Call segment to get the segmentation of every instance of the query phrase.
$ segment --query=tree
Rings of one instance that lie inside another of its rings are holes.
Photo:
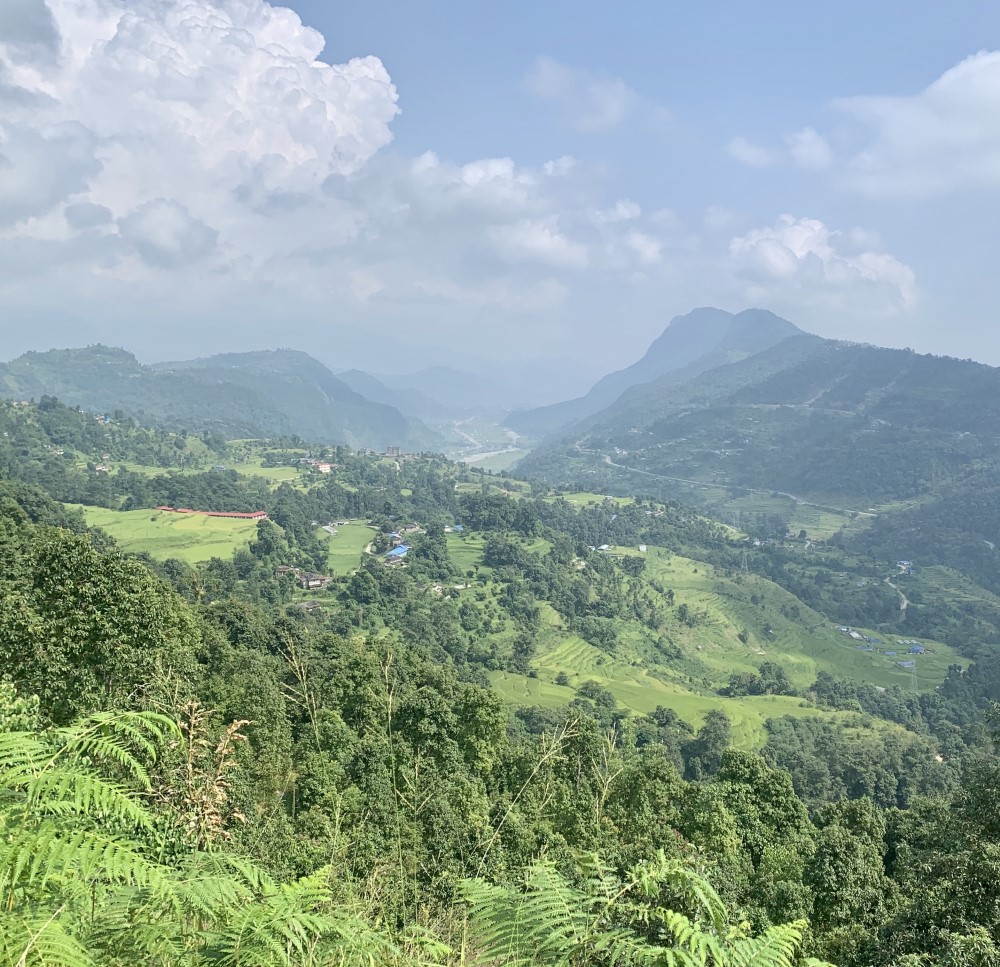
[[[723,753],[731,742],[731,725],[728,716],[720,710],[711,709],[706,715],[703,725],[692,739],[685,743],[682,750],[686,767],[686,777],[693,778],[714,775],[722,764]]]

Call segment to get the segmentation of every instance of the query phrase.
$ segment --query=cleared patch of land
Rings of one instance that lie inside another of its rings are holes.
[[[365,548],[374,538],[375,530],[364,523],[353,521],[337,527],[335,536],[320,528],[319,535],[329,540],[328,568],[331,575],[338,576],[347,576],[358,568]]]
[[[206,561],[214,557],[228,559],[236,549],[247,546],[256,535],[257,521],[211,517],[199,514],[177,514],[150,510],[118,511],[102,508],[82,506],[88,526],[100,527],[112,536],[123,550],[134,553],[147,553],[158,559],[176,558],[191,563]]]

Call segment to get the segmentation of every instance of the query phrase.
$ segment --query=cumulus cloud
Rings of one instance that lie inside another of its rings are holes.
[[[70,121],[44,126],[38,130],[16,124],[0,123],[0,227],[8,226],[24,218],[44,213],[63,200],[85,188],[89,178],[99,172],[100,164],[93,156],[94,138],[84,127]]]
[[[862,306],[871,314],[891,314],[912,308],[918,295],[914,272],[911,268],[885,252],[859,248],[858,242],[873,242],[874,238],[863,233],[848,233],[846,238],[817,219],[794,217],[785,213],[773,225],[757,228],[731,239],[729,248],[736,270],[749,283],[748,294],[765,299],[772,298],[784,304],[792,297],[804,305],[851,308]]]
[[[596,132],[610,129],[619,125],[632,115],[647,102],[619,77],[570,66],[548,57],[539,57],[525,75],[524,86],[538,97],[558,105],[564,112],[571,124],[582,132]]]
[[[7,46],[18,51],[19,56],[50,63],[58,49],[59,41],[58,32],[50,10],[42,0],[5,0],[0,7],[0,37]]]
[[[976,53],[949,70],[922,91],[912,96],[864,96],[838,100],[834,106],[860,129],[864,145],[850,160],[848,183],[869,195],[926,196],[959,190],[1000,188],[1000,51]]]
[[[119,222],[119,232],[123,239],[132,245],[146,263],[155,267],[175,267],[199,262],[214,249],[218,235],[217,231],[191,215],[184,206],[174,200],[156,199],[139,206]]]
[[[319,61],[323,36],[304,26],[292,11],[255,0],[50,0],[16,0],[17,6],[45,12],[61,39],[61,57],[42,71],[17,42],[0,32],[0,61],[7,84],[37,99],[29,108],[8,113],[7,140],[26,142],[73,125],[93,142],[86,172],[88,200],[109,207],[118,217],[159,195],[176,198],[211,222],[217,211],[238,200],[247,205],[264,203],[269,197],[312,191],[330,176],[354,174],[391,138],[390,123],[397,113],[395,90],[380,60],[366,57],[335,66]],[[41,192],[37,202],[58,200],[55,192]]]
[[[771,151],[742,137],[738,136],[729,141],[726,147],[727,154],[736,161],[752,167],[766,167],[772,164],[775,160]]]
[[[629,199],[619,199],[614,206],[608,209],[599,211],[595,214],[595,220],[599,223],[613,223],[633,221],[639,218],[642,213],[641,206]]]
[[[112,213],[106,207],[89,202],[80,202],[66,206],[64,216],[68,224],[73,228],[83,230],[95,228],[106,225],[112,221]]]
[[[583,244],[570,239],[560,231],[554,220],[542,221],[525,219],[511,225],[499,226],[492,230],[492,235],[497,244],[498,251],[506,258],[514,260],[531,260],[561,268],[584,268],[588,263],[587,250]]]
[[[472,317],[513,344],[512,327],[557,354],[578,325],[599,325],[620,309],[621,292],[642,293],[630,316],[655,315],[664,291],[700,304],[720,292],[737,301],[816,305],[807,283],[864,313],[906,303],[900,292],[916,293],[911,273],[863,233],[815,229],[812,243],[800,239],[806,219],[739,234],[740,216],[714,209],[690,224],[669,208],[650,209],[607,189],[603,172],[569,156],[525,166],[506,156],[457,163],[429,151],[415,158],[389,152],[397,93],[381,62],[372,56],[330,66],[319,59],[325,39],[289,11],[262,0],[47,0],[0,1],[9,24],[15,9],[31,14],[16,33],[0,31],[0,296],[6,304],[123,319],[120,340],[131,343],[135,305],[150,305],[203,344],[204,319],[258,320],[261,342],[274,341],[273,319],[296,315],[299,333],[321,336],[347,316],[402,335],[416,324],[465,333]],[[651,107],[618,80],[540,61],[532,77],[538,94],[562,105],[585,130],[603,130]],[[801,141],[802,158],[819,159],[817,143]],[[594,303],[608,301],[607,316]]]

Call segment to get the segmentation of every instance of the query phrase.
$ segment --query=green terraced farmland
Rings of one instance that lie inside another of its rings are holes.
[[[607,500],[619,506],[628,506],[634,504],[634,498],[617,496],[609,498],[603,494],[588,492],[561,492],[545,498],[546,502],[553,502],[562,499],[575,506],[583,507],[602,504]]]
[[[675,709],[680,717],[697,727],[712,708],[722,710],[730,717],[734,746],[743,749],[760,748],[766,740],[765,723],[768,719],[788,715],[799,717],[830,717],[835,714],[812,707],[799,698],[784,696],[761,696],[734,698],[696,694],[675,686],[661,682],[638,670],[631,678],[621,678],[612,674],[571,676],[571,686],[560,686],[549,680],[500,671],[490,673],[491,684],[506,701],[514,705],[536,705],[553,708],[568,704],[575,696],[575,688],[587,680],[595,680],[609,689],[622,706],[637,714],[647,714],[659,706]]]
[[[463,575],[469,570],[482,565],[483,555],[484,539],[478,535],[468,534],[448,533],[446,537],[448,550],[451,560]]]
[[[328,567],[331,575],[346,576],[358,568],[365,549],[375,535],[375,530],[362,522],[350,522],[337,528],[337,535],[331,535],[326,531],[320,530],[320,535],[329,539]]]
[[[135,553],[145,552],[158,559],[176,558],[191,563],[206,561],[213,557],[230,558],[234,550],[246,546],[257,534],[257,521],[213,517],[197,514],[179,514],[150,510],[120,511],[83,506],[88,526],[100,527],[112,536],[123,550]]]
[[[683,629],[674,637],[689,655],[694,654],[710,669],[710,679],[723,685],[732,672],[755,671],[762,660],[773,660],[784,666],[793,684],[801,688],[808,687],[821,669],[840,677],[881,686],[897,685],[911,687],[913,670],[899,667],[897,660],[916,660],[917,690],[932,690],[945,676],[950,663],[965,664],[947,644],[920,640],[927,652],[914,658],[890,644],[902,635],[860,631],[883,640],[880,651],[861,651],[862,642],[854,641],[784,589],[766,579],[750,574],[721,579],[709,566],[650,547],[647,573],[675,592],[677,605],[686,603],[692,610],[707,614],[691,629]],[[737,636],[743,628],[749,633],[745,646]],[[897,656],[884,656],[884,650],[898,650]]]
[[[953,649],[938,642],[919,640],[924,653],[912,656],[897,635],[863,632],[882,641],[875,647],[853,640],[781,587],[754,574],[720,575],[709,565],[672,554],[661,548],[649,547],[646,576],[673,593],[674,616],[683,604],[695,617],[690,626],[672,619],[666,629],[670,643],[681,655],[670,659],[655,649],[655,635],[634,622],[620,622],[617,643],[609,652],[596,647],[571,631],[552,606],[544,605],[531,676],[507,672],[493,672],[491,682],[509,703],[556,707],[569,703],[582,683],[593,680],[609,689],[621,706],[637,714],[646,714],[660,705],[674,709],[681,717],[697,725],[711,708],[723,709],[731,719],[736,745],[746,748],[757,747],[765,741],[764,724],[771,717],[829,715],[798,696],[727,696],[720,694],[734,672],[756,672],[765,659],[782,665],[796,689],[806,691],[820,672],[877,685],[931,690],[944,678],[949,664],[960,661]],[[613,548],[610,553],[636,554],[631,548]],[[555,684],[560,672],[568,677],[568,686]],[[901,667],[899,662],[916,662],[912,668]]]

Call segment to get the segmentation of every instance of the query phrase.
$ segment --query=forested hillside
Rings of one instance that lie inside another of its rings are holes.
[[[874,527],[826,539],[789,535],[786,522],[763,513],[719,521],[677,502],[647,495],[616,498],[484,474],[439,458],[386,459],[344,448],[309,450],[292,438],[246,441],[186,436],[76,411],[48,396],[38,405],[0,407],[0,668],[0,822],[8,832],[0,842],[0,950],[5,962],[29,964],[610,964],[797,965],[815,957],[844,967],[993,964],[998,955],[1000,897],[991,870],[1000,846],[992,708],[999,695],[1000,603],[969,591],[940,607],[933,595],[962,571],[908,574],[853,541],[878,534]],[[205,511],[265,511],[245,545],[207,560],[179,559],[155,539],[167,505]],[[127,556],[86,518],[146,520]],[[905,612],[886,576],[922,583]]]
[[[326,367],[305,353],[288,351],[231,354],[155,367],[143,366],[126,350],[97,345],[88,348],[28,353],[0,367],[0,396],[25,401],[50,395],[97,413],[122,412],[148,425],[200,433],[206,431],[232,438],[294,434],[317,443],[341,443],[378,448],[394,445],[414,449],[433,448],[438,438],[417,420],[405,418],[396,408],[366,399],[335,377]]]

